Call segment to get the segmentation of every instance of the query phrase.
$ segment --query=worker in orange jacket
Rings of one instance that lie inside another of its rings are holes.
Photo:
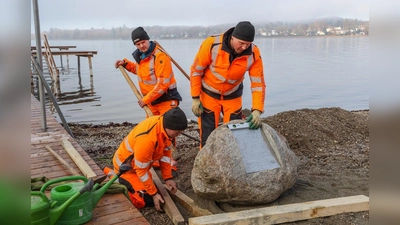
[[[141,26],[132,31],[131,36],[133,43],[137,48],[132,54],[132,55],[136,62],[130,61],[126,58],[116,61],[114,66],[117,68],[121,66],[132,73],[137,75],[140,90],[143,97],[138,103],[140,107],[148,106],[153,115],[161,115],[170,109],[178,106],[182,98],[177,89],[177,83],[172,68],[171,61],[167,54],[160,50],[155,42],[151,41],[146,31]],[[176,171],[177,162],[173,159],[172,163]],[[155,163],[155,167],[159,167],[159,162]]]
[[[254,26],[249,21],[242,21],[222,34],[208,37],[203,41],[191,67],[190,81],[192,101],[192,111],[199,119],[199,124],[201,140],[201,147],[205,145],[207,139],[210,134],[218,125],[220,114],[223,113],[223,122],[225,123],[235,119],[242,119],[242,102],[243,82],[246,71],[250,76],[252,99],[252,114],[246,120],[249,124],[249,129],[258,129],[261,125],[260,115],[264,111],[265,85],[262,61],[259,48],[253,43],[255,32]]]
[[[171,150],[172,139],[180,135],[182,131],[186,129],[188,125],[186,115],[179,107],[175,107],[166,112],[164,115],[151,117],[146,119],[138,124],[133,129],[124,139],[115,153],[113,159],[114,170],[105,167],[104,171],[110,175],[117,174],[122,163],[130,163],[132,168],[120,176],[118,182],[127,186],[132,203],[138,208],[140,208],[154,205],[158,211],[162,211],[161,205],[164,201],[153,182],[150,170],[153,166],[153,162],[159,160],[162,177],[166,185],[171,188],[171,192],[175,193],[177,190],[176,184],[173,179],[171,171]]]
[[[132,54],[132,55],[136,62],[131,61],[126,58],[116,61],[114,66],[117,68],[121,66],[132,73],[137,75],[141,93],[144,97],[137,102],[142,108],[146,105],[148,106],[154,115],[162,115],[171,108],[177,107],[182,99],[177,89],[177,85],[172,68],[171,61],[167,54],[160,50],[155,42],[151,41],[146,31],[141,26],[132,31],[131,36],[133,43],[137,48]]]

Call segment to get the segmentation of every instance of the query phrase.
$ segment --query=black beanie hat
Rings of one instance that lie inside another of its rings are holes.
[[[131,36],[133,43],[135,44],[139,41],[145,40],[149,40],[150,39],[147,33],[143,28],[144,27],[138,27],[132,31]]]
[[[250,22],[246,21],[242,21],[238,23],[234,29],[232,35],[233,36],[238,39],[245,41],[252,42],[254,41],[255,32],[255,28],[254,27]]]
[[[166,128],[173,130],[184,130],[186,129],[188,125],[187,118],[184,112],[178,107],[168,110],[164,115],[163,125],[165,129]]]

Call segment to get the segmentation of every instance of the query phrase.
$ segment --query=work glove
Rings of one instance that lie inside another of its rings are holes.
[[[199,98],[196,98],[192,99],[192,111],[195,116],[200,117],[203,111],[203,108]]]
[[[258,129],[261,125],[262,124],[261,121],[261,117],[260,119],[261,112],[258,110],[254,110],[250,116],[246,118],[246,122],[249,122],[249,129]]]

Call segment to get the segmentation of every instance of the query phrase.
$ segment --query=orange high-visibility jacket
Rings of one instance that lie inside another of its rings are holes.
[[[152,196],[156,194],[157,190],[151,178],[151,174],[150,170],[152,167],[154,161],[160,160],[160,166],[162,177],[165,180],[173,178],[171,171],[171,144],[172,144],[171,140],[166,133],[163,124],[164,116],[153,116],[141,122],[126,136],[116,152],[113,159],[114,169],[118,172],[120,166],[129,156],[133,155],[132,163],[131,163],[133,170],[126,173],[136,173],[148,194]]]
[[[259,48],[253,44],[239,56],[231,61],[233,57],[230,52],[226,43],[228,38],[234,29],[232,28],[225,33],[215,36],[210,36],[204,40],[197,54],[191,67],[191,76],[190,80],[192,97],[198,97],[201,91],[207,91],[215,94],[222,99],[227,98],[230,94],[234,94],[239,89],[240,85],[244,79],[245,73],[248,70],[250,78],[252,97],[252,110],[256,109],[263,112],[265,95],[265,85],[263,69],[263,64],[260,53]]]
[[[140,89],[143,96],[143,102],[146,104],[154,103],[153,104],[157,103],[157,99],[161,97],[167,92],[175,92],[171,95],[176,95],[177,90],[177,86],[172,67],[170,58],[166,54],[160,50],[155,45],[153,52],[147,57],[141,60],[137,49],[133,54],[133,55],[137,62],[133,62],[128,60],[129,59],[123,58],[126,64],[125,68],[129,71],[137,75]],[[175,96],[170,97],[177,100],[182,100],[178,93],[179,97]]]

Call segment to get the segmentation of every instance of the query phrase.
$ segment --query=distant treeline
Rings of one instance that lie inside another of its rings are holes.
[[[262,37],[275,36],[299,36],[322,35],[351,35],[356,34],[369,35],[369,21],[363,21],[355,19],[346,19],[335,17],[333,18],[317,19],[308,21],[294,22],[275,22],[253,23],[256,29],[256,36]],[[221,33],[225,31],[229,28],[235,26],[235,23],[230,24],[224,24],[209,26],[143,26],[152,39],[173,39],[204,38],[210,35]],[[131,31],[135,28],[124,25],[121,27],[106,29],[95,29],[95,28],[80,30],[81,29],[67,30],[52,28],[48,31],[42,31],[47,35],[49,39],[76,40],[114,39],[131,39]],[[31,39],[35,40],[35,35],[31,33]],[[338,28],[342,32],[337,32]]]

